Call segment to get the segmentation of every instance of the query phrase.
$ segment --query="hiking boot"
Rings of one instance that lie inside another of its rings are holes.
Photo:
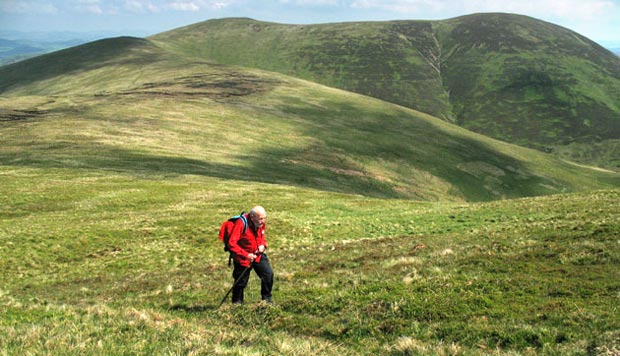
[[[274,303],[272,297],[265,297],[267,298],[263,298],[262,301],[268,304],[273,305]]]

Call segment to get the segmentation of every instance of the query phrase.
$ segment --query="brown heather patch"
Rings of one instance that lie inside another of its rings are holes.
[[[124,91],[120,94],[127,95],[135,94],[140,95],[157,96],[204,97],[217,100],[259,94],[263,93],[279,83],[277,80],[268,79],[244,73],[236,72],[231,72],[224,75],[217,73],[197,73],[190,76],[176,77],[164,82],[148,82],[135,89]]]
[[[6,109],[0,108],[0,122],[5,121],[15,121],[26,120],[41,117],[47,114],[48,112],[44,110],[20,110]]]

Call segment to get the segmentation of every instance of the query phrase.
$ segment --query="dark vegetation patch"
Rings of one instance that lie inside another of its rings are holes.
[[[312,73],[313,79],[319,82],[402,105],[418,110],[444,117],[449,116],[445,93],[442,88],[439,70],[439,49],[430,22],[397,22],[390,26],[381,27],[371,34],[361,33],[349,29],[331,28],[323,28],[319,31],[311,33],[314,40],[300,46],[292,53],[294,72],[303,71]],[[420,82],[426,83],[422,86],[415,84]]]
[[[48,112],[44,110],[22,110],[6,109],[0,108],[0,122],[19,121],[40,117],[47,114]]]
[[[137,94],[159,96],[191,96],[206,97],[214,99],[222,99],[238,97],[262,93],[269,90],[278,82],[275,80],[271,80],[239,72],[228,72],[226,75],[201,73],[193,75],[176,78],[170,81],[154,82],[145,83],[140,87],[136,89],[122,92],[122,94]]]

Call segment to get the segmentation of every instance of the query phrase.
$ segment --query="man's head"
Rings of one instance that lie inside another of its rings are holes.
[[[254,206],[250,211],[249,215],[255,227],[260,227],[265,223],[266,217],[266,213],[265,209],[261,206]]]

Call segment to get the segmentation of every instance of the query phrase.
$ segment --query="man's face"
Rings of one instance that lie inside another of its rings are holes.
[[[266,213],[262,212],[257,212],[253,215],[251,215],[251,218],[253,222],[256,227],[260,227],[265,223],[266,219]]]

